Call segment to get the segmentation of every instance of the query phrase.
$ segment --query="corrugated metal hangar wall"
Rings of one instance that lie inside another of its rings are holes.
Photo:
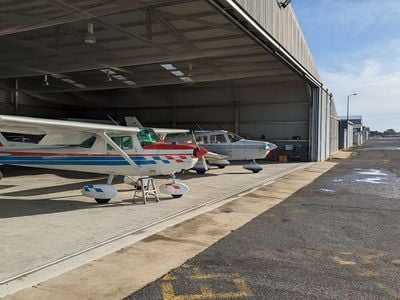
[[[307,142],[309,137],[310,91],[304,82],[267,84],[248,81],[234,84],[206,84],[190,87],[163,88],[163,90],[153,89],[137,92],[131,91],[109,92],[95,93],[91,95],[93,100],[106,96],[104,104],[108,103],[112,106],[117,102],[122,109],[111,111],[115,114],[124,115],[135,115],[145,124],[149,126],[169,126],[197,129],[201,128],[208,129],[218,129],[222,128],[259,139],[263,136],[270,140],[290,140],[294,136],[298,136]],[[95,118],[104,118],[106,111],[100,107],[90,107],[85,109],[79,109],[79,116],[84,117],[90,114]]]
[[[53,53],[51,40],[61,37],[49,37],[53,23],[44,28],[27,27],[23,34],[9,30],[0,31],[0,41],[19,46],[20,56],[0,48],[0,52],[6,56],[8,72],[0,75],[0,113],[55,118],[76,118],[107,119],[107,114],[120,121],[125,116],[136,115],[146,126],[216,129],[227,129],[252,138],[269,140],[278,144],[284,153],[287,145],[292,146],[297,152],[293,155],[294,159],[318,161],[326,159],[337,150],[337,117],[332,95],[322,88],[319,76],[302,32],[291,7],[282,8],[277,0],[187,0],[183,1],[165,0],[149,0],[147,6],[142,4],[122,14],[117,9],[114,15],[111,9],[105,19],[98,13],[94,19],[108,32],[104,37],[98,32],[97,43],[89,47],[77,39],[69,44],[65,44],[62,52]],[[59,0],[50,4],[67,3],[62,9],[74,9],[73,18],[67,22],[64,14],[62,21],[78,30],[84,35],[87,23],[76,20],[79,9],[83,13],[82,18],[85,22],[93,9],[104,5],[97,0],[90,0],[92,8],[79,7],[78,3]],[[108,59],[111,53],[95,53],[99,48],[112,47],[112,52],[124,57],[119,60],[115,59],[111,68]],[[164,64],[170,64],[187,77],[175,77],[161,67]],[[95,65],[89,65],[78,57],[96,56],[100,61]],[[43,87],[41,83],[44,74],[52,74],[50,86]],[[134,82],[134,86],[128,89],[117,77],[127,77],[126,82]],[[170,50],[182,44],[184,53],[172,54]],[[106,83],[103,75],[109,71],[114,80]],[[138,51],[132,41],[146,43]],[[49,55],[54,57],[51,64],[45,65]],[[188,75],[188,64],[193,68],[194,75]],[[64,64],[67,56],[74,60],[69,64]],[[151,18],[157,19],[158,23],[152,27]],[[147,45],[150,49],[157,48],[158,53],[146,49]],[[122,44],[124,38],[131,44]],[[9,67],[12,60],[16,68]]]

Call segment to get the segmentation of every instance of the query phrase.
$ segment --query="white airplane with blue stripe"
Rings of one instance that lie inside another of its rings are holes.
[[[82,193],[87,196],[93,198],[99,203],[107,203],[117,194],[117,190],[111,185],[115,175],[140,176],[173,175],[172,181],[159,187],[161,191],[178,198],[190,189],[186,185],[176,182],[174,174],[180,171],[190,169],[207,153],[207,149],[191,144],[175,144],[161,142],[157,134],[163,134],[187,132],[187,130],[128,127],[122,126],[46,119],[4,115],[0,115],[0,164],[50,169],[77,171],[110,175],[106,185],[89,185],[82,188]],[[21,134],[32,138],[22,137]]]

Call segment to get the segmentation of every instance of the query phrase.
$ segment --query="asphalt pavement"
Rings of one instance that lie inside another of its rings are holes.
[[[133,294],[128,299],[200,300],[205,299],[400,299],[400,138],[370,139],[364,146],[355,149],[351,158],[339,161],[336,167],[280,204],[274,207],[239,229],[235,231],[177,269]]]

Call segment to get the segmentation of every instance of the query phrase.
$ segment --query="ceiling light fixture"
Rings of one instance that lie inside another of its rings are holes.
[[[42,82],[43,86],[49,86],[48,75],[46,75],[48,74],[44,75],[44,78]]]
[[[162,67],[167,70],[169,71],[174,70],[176,70],[176,67],[172,64],[161,64],[161,68]]]
[[[193,82],[193,80],[189,77],[180,77],[181,80],[185,82]]]
[[[110,69],[101,69],[100,71],[106,74],[112,75],[117,74],[115,72]]]
[[[174,71],[171,71],[172,74],[178,77],[182,76],[186,76],[185,75],[182,71],[178,70]]]
[[[114,75],[113,77],[118,80],[122,80],[121,81],[127,80],[127,78],[121,75]]]
[[[61,81],[71,84],[75,84],[76,82],[73,80],[69,78],[62,78]]]
[[[87,44],[95,44],[96,42],[96,38],[94,34],[94,28],[93,21],[89,21],[87,27],[87,34],[86,34],[84,42]]]
[[[128,80],[126,81],[124,81],[122,82],[130,86],[134,86],[137,84],[135,82]]]
[[[88,86],[78,83],[74,84],[72,84],[76,87],[81,88],[85,88]]]

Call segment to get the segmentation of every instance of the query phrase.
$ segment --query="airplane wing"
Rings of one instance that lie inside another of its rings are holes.
[[[227,160],[231,157],[229,156],[223,155],[213,152],[209,152],[205,155],[205,159],[209,164],[214,165],[221,165],[223,166],[228,165],[231,163]]]
[[[40,135],[44,134],[46,135],[39,144],[44,145],[72,145],[81,143],[85,139],[91,136],[106,133],[110,135],[119,134],[127,134],[139,132],[141,130],[136,127],[130,127],[111,125],[80,122],[57,120],[26,117],[16,116],[0,115],[0,132],[7,132]]]
[[[151,128],[156,132],[154,133],[161,134],[166,134],[164,135],[171,134],[176,134],[187,133],[191,131],[186,129],[181,129],[163,128]]]

